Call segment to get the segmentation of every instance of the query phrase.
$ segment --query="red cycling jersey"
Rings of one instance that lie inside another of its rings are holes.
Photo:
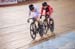
[[[45,10],[42,6],[41,13],[42,16],[44,9],[45,11],[45,15],[48,14],[49,16],[53,13],[53,9],[49,4],[48,6]]]

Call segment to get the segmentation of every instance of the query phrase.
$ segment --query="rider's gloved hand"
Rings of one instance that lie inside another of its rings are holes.
[[[29,24],[29,19],[27,21]]]
[[[42,16],[42,14],[40,17],[41,20]]]

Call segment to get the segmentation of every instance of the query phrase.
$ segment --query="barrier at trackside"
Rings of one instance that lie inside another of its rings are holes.
[[[17,5],[21,3],[22,4],[23,2],[23,4],[27,3],[25,4],[32,2],[36,2],[41,0],[0,0],[0,6],[12,5],[14,4]]]
[[[0,5],[4,5],[11,4],[16,4],[17,2],[17,0],[0,0]]]

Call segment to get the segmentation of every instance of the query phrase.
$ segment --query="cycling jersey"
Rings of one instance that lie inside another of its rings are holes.
[[[30,15],[32,18],[36,18],[40,16],[40,12],[37,10],[39,10],[38,7],[34,6],[34,10],[36,10],[34,12],[30,11]]]
[[[49,4],[48,7],[45,9],[44,8],[43,6],[41,10],[41,15],[43,15],[44,9],[45,11],[45,15],[49,15],[49,16],[53,13],[53,9]]]

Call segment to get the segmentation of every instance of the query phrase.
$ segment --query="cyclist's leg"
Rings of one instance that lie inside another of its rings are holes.
[[[48,15],[45,15],[45,21],[48,22]]]
[[[34,17],[33,20],[36,25],[37,29],[38,28],[38,24],[39,22],[38,17]]]
[[[38,24],[37,25],[39,28],[40,22],[40,17],[37,17],[36,19]]]
[[[49,18],[50,24],[52,24],[52,19],[50,15]]]
[[[48,25],[49,25],[49,15],[46,14],[45,17],[46,20]]]
[[[35,17],[36,23],[37,28],[38,26],[38,24],[40,20],[40,14],[38,12],[34,12],[33,15],[34,19]]]
[[[36,20],[33,16],[33,25],[36,21]]]

